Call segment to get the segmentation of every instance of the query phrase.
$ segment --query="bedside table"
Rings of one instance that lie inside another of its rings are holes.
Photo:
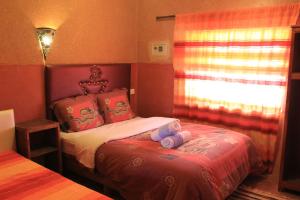
[[[17,149],[19,153],[28,158],[48,168],[56,170],[57,172],[62,173],[62,158],[61,154],[60,133],[59,124],[56,122],[44,119],[40,120],[37,120],[16,124],[16,137]]]

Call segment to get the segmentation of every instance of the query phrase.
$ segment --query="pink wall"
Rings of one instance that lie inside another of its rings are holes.
[[[15,118],[17,122],[19,122],[43,117],[45,114],[44,79],[44,74],[43,76],[44,67],[41,65],[28,65],[24,66],[14,65],[1,65],[0,68],[0,108],[5,109],[14,108],[15,112]]]
[[[45,0],[41,1],[31,0],[16,0],[14,1],[1,1],[0,12],[0,19],[1,23],[0,30],[1,39],[0,46],[0,92],[1,96],[0,101],[0,110],[10,108],[15,109],[16,117],[17,122],[44,117],[45,110],[44,105],[44,92],[43,61],[42,56],[36,36],[35,28],[45,26],[57,29],[53,45],[49,53],[46,64],[69,64],[74,63],[78,64],[89,63],[136,63],[137,35],[137,0],[112,0],[108,1],[102,0],[81,0]]]
[[[0,64],[43,64],[40,50],[35,33],[35,28],[40,27],[51,27],[57,30],[54,42],[48,56],[47,64],[67,64],[74,63],[78,64],[91,63],[132,63],[136,62],[137,34],[136,26],[137,20],[137,7],[136,0],[112,0],[108,1],[102,0],[91,0],[87,2],[86,0],[68,0],[64,1],[58,0],[45,0],[41,1],[31,0],[18,0],[14,1],[1,1],[0,14],[1,25],[0,30],[1,39],[0,48],[1,53],[0,58]]]
[[[171,64],[160,64],[142,63],[138,63],[138,87],[137,100],[138,98],[137,107],[138,113],[142,116],[148,117],[151,116],[171,116],[172,111],[173,107],[173,81],[174,73],[173,68]]]

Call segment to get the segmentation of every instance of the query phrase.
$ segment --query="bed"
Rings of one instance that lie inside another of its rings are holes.
[[[54,199],[92,199],[111,199],[107,197],[78,184],[68,179],[25,158],[14,151],[14,119],[13,110],[8,110],[4,111],[0,111],[0,148],[1,146],[0,154],[0,199]]]
[[[116,190],[126,199],[200,199],[205,200],[224,199],[229,196],[246,177],[251,173],[258,170],[260,166],[260,160],[257,155],[256,150],[250,138],[242,134],[228,130],[194,123],[181,123],[182,129],[191,131],[192,139],[176,149],[166,149],[161,147],[160,143],[152,141],[150,136],[158,124],[168,118],[141,118],[137,117],[131,119],[110,124],[106,124],[96,128],[73,133],[62,133],[62,139],[64,155],[64,165],[66,169],[105,185]],[[82,80],[86,79],[95,67],[102,71],[98,81],[106,80],[110,89],[123,87],[130,88],[130,65],[115,65],[111,66],[101,65],[94,66],[88,65],[62,66],[48,67],[46,77],[52,77],[47,79],[47,95],[48,109],[51,103],[60,99],[72,96],[86,94],[87,89],[82,87]],[[113,133],[120,136],[104,140],[99,147],[92,142],[100,139],[93,134],[102,134]],[[72,81],[65,77],[62,81],[62,74],[73,73]],[[68,84],[68,90],[56,83]],[[130,135],[126,133],[137,130],[141,131]],[[93,148],[89,155],[82,153]],[[93,165],[88,165],[84,160],[92,161]],[[50,108],[47,116],[53,116]],[[150,127],[152,120],[154,126]],[[105,76],[108,71],[110,76]],[[77,152],[81,153],[79,157]]]

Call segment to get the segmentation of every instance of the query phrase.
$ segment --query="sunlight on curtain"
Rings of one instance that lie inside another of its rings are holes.
[[[262,28],[260,29],[238,29],[205,31],[204,35],[200,30],[195,33],[187,32],[185,40],[190,41],[195,41],[204,40],[206,44],[194,43],[176,44],[186,47],[180,50],[185,50],[183,57],[176,57],[176,63],[181,64],[189,68],[182,73],[176,71],[176,77],[185,79],[185,96],[188,104],[199,107],[206,107],[212,109],[226,108],[230,112],[238,110],[243,114],[250,114],[255,111],[266,117],[278,117],[281,110],[281,103],[284,96],[285,88],[286,74],[288,66],[288,60],[289,44],[290,28],[272,28]],[[271,42],[277,41],[277,45]]]
[[[176,16],[174,39],[174,58],[173,62],[175,71],[174,92],[174,112],[176,116],[196,118],[252,130],[257,130],[263,134],[272,135],[272,149],[275,145],[277,132],[279,128],[279,119],[285,94],[286,77],[289,63],[289,58],[291,30],[290,26],[296,23],[299,13],[299,3],[285,6],[247,9],[243,10],[212,13],[186,14]],[[265,152],[270,152],[270,149],[265,149]],[[267,160],[272,160],[269,155]],[[256,137],[258,139],[267,137]],[[265,142],[269,144],[270,140]]]

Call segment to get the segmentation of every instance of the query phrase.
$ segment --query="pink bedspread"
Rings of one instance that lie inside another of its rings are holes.
[[[122,196],[127,199],[190,199],[215,200],[224,199],[233,192],[249,173],[257,167],[260,162],[256,155],[256,151],[249,137],[232,131],[203,125],[188,123],[183,123],[181,129],[191,131],[193,139],[176,149],[163,149],[159,143],[151,140],[148,132],[140,135],[116,141],[110,142],[99,147],[96,154],[96,169],[98,173],[105,177],[107,183],[118,188]]]
[[[12,151],[0,152],[0,199],[3,200],[110,200],[112,199],[101,194],[76,183],[50,170],[35,163]]]

